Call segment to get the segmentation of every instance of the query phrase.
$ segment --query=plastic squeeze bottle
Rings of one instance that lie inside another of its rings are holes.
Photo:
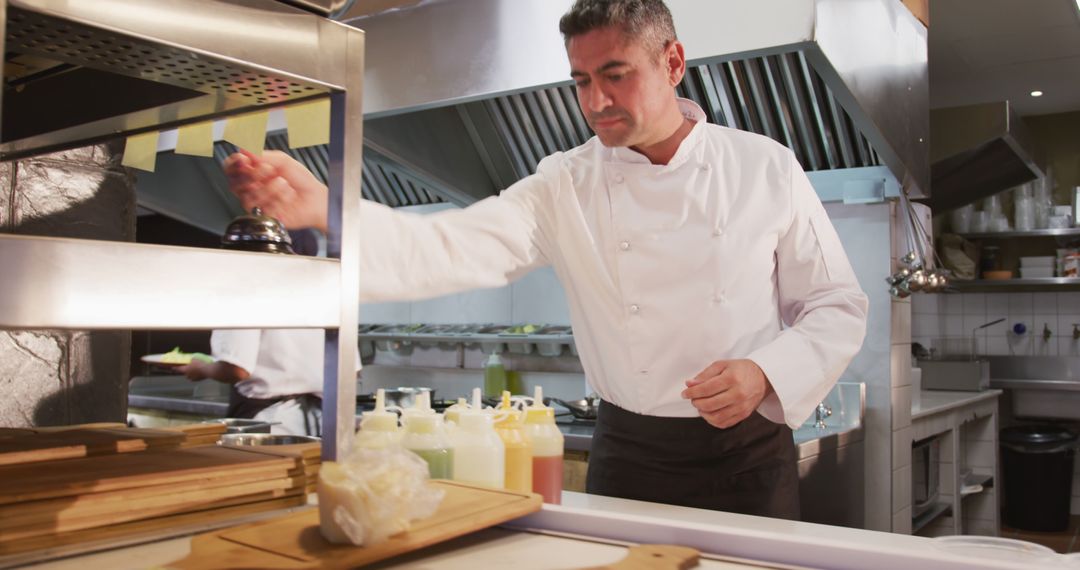
[[[554,409],[543,404],[542,387],[536,386],[532,404],[525,409],[524,431],[531,444],[532,456],[532,491],[542,495],[545,503],[560,504],[563,485],[564,436],[555,423]]]
[[[492,353],[485,365],[484,374],[484,397],[499,398],[503,391],[507,389],[507,378],[505,369],[503,364],[497,353]]]
[[[458,397],[456,403],[448,407],[444,411],[444,419],[447,424],[453,424],[455,427],[459,420],[461,411],[470,408],[470,407],[465,398]]]
[[[383,389],[378,389],[376,393],[375,410],[363,413],[360,425],[360,429],[353,444],[364,448],[380,449],[400,444],[401,434],[398,425],[398,416],[385,406],[385,394]]]
[[[430,407],[430,392],[421,392],[413,407],[405,410],[403,416],[404,432],[401,442],[402,446],[420,456],[428,465],[430,477],[434,479],[450,479],[452,474],[452,448],[443,425],[443,418]]]
[[[480,388],[473,390],[473,403],[471,408],[459,410],[458,429],[452,430],[451,441],[453,450],[452,475],[454,480],[501,489],[505,481],[505,446],[494,428],[494,418],[491,410],[483,410],[480,398]]]
[[[495,428],[505,447],[505,488],[526,493],[533,492],[533,482],[532,447],[524,430],[523,413],[511,406],[510,392],[503,390],[501,404],[498,411],[505,416],[496,422]]]

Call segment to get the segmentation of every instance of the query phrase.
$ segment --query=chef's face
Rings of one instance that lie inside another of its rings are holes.
[[[619,27],[606,27],[593,30],[570,38],[566,45],[572,76],[575,80],[579,105],[588,123],[605,146],[641,146],[655,143],[669,135],[659,120],[674,102],[673,88],[681,78],[685,67],[682,45],[676,41],[669,42],[661,51],[643,41],[628,37]]]

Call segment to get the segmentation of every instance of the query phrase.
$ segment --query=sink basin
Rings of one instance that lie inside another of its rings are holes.
[[[1080,419],[1080,358],[1076,357],[991,356],[986,357],[990,364],[990,387],[1010,390],[1013,414],[1019,417],[1057,419]]]

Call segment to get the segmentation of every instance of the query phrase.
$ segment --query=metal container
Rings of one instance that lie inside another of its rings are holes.
[[[387,406],[395,405],[405,409],[411,408],[420,393],[425,392],[429,394],[429,401],[434,401],[435,389],[426,387],[398,387],[384,390],[385,402]]]
[[[237,418],[222,418],[224,419],[208,420],[202,423],[220,423],[226,426],[226,434],[241,433],[270,433],[272,424],[273,426],[280,422],[268,422],[260,420]]]
[[[239,433],[237,434],[226,434],[222,436],[219,442],[222,445],[245,446],[261,446],[301,444],[321,441],[321,438],[312,436],[288,435],[261,433]]]

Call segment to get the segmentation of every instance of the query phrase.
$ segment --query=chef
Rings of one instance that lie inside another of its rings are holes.
[[[271,432],[276,434],[321,436],[321,411],[323,380],[324,331],[320,329],[230,329],[212,331],[210,341],[213,363],[207,363],[196,360],[178,370],[194,382],[210,379],[230,384],[230,397],[226,417],[253,419],[271,422]],[[317,237],[309,231],[292,231],[290,235],[292,248],[298,255],[318,255],[320,248]],[[361,368],[357,356],[356,371]]]
[[[321,402],[323,378],[324,331],[316,329],[238,329],[234,330],[216,330],[211,333],[211,352],[215,360],[212,364],[194,360],[179,370],[189,379],[195,381],[211,379],[232,385],[226,417],[255,419],[273,422],[271,432],[280,434],[321,436]]]
[[[581,110],[596,136],[579,147],[544,158],[535,174],[468,208],[419,217],[365,201],[361,207],[361,296],[367,302],[438,296],[471,288],[504,286],[532,269],[551,264],[565,288],[580,358],[589,383],[602,398],[590,456],[586,489],[591,493],[703,508],[794,519],[799,518],[798,480],[792,432],[827,394],[859,348],[865,333],[867,302],[827,214],[791,151],[766,137],[708,124],[701,108],[674,93],[686,70],[684,49],[676,36],[670,13],[661,0],[578,0],[559,21]],[[246,206],[259,205],[291,227],[326,227],[327,189],[284,153],[267,152],[262,157],[237,153],[225,163],[232,189]]]

